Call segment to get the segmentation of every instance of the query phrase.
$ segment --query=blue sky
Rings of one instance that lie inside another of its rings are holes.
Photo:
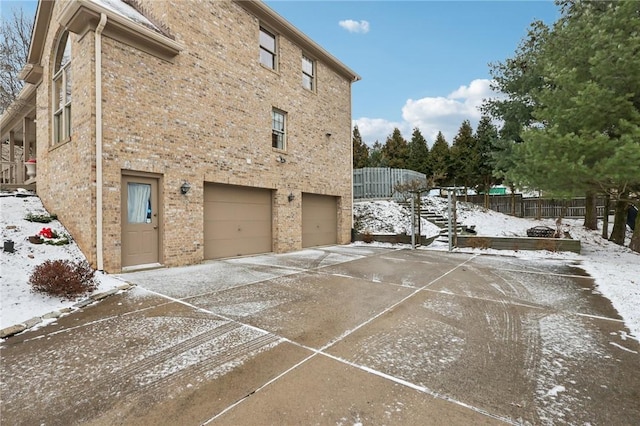
[[[431,145],[438,131],[442,131],[450,144],[463,120],[468,119],[475,128],[480,116],[477,107],[484,98],[492,95],[489,86],[489,63],[500,61],[512,56],[531,23],[537,18],[551,24],[559,17],[558,9],[551,0],[525,1],[506,0],[500,1],[303,1],[266,0],[268,5],[362,77],[352,88],[352,118],[366,142],[371,145],[377,140],[383,143],[396,126],[406,139],[410,139],[413,128],[418,127]],[[22,4],[26,11],[34,13],[36,2],[32,0],[21,1],[2,1],[2,15],[13,6]]]
[[[477,107],[484,97],[491,96],[489,86],[490,72],[489,63],[500,61],[512,56],[532,21],[539,19],[551,25],[559,16],[559,11],[552,1],[291,1],[269,0],[268,5],[360,75],[362,80],[352,85],[352,117],[364,139],[370,145],[378,139],[382,144],[397,126],[406,139],[410,139],[413,128],[418,127],[431,145],[438,131],[442,131],[450,145],[463,120],[469,119],[475,128],[480,117]],[[339,24],[343,21],[366,22],[364,28]]]

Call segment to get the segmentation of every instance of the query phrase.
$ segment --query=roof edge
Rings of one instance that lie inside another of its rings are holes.
[[[311,54],[321,59],[341,74],[349,79],[353,82],[361,80],[360,76],[331,54],[288,21],[272,9],[261,0],[235,0],[235,2],[274,29],[279,31]]]

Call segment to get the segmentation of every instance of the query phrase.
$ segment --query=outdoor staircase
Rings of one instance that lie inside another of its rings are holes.
[[[440,228],[440,232],[438,236],[435,241],[444,242],[449,242],[448,231],[448,221],[447,217],[441,215],[435,212],[428,210],[421,210],[420,214],[422,218],[432,223]],[[459,235],[466,234],[467,228],[457,221],[456,220],[456,224],[452,224],[455,228],[455,232]],[[406,201],[398,201],[398,205],[399,204],[406,207],[409,211],[411,207],[411,203]]]
[[[432,223],[440,228],[440,232],[438,238],[437,236],[436,241],[444,242],[448,242],[448,219],[441,215],[431,211],[425,210],[427,211],[421,211],[421,217]],[[457,234],[463,234],[466,228],[458,222],[456,220],[455,224],[452,224]]]

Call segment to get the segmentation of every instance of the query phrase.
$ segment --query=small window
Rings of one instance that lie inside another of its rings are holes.
[[[284,112],[274,109],[272,112],[272,147],[276,149],[282,150],[286,150],[286,116]]]
[[[271,69],[276,70],[276,39],[274,35],[267,31],[263,28],[260,28],[260,63],[265,66]]]
[[[72,80],[70,62],[71,64],[71,43],[69,39],[69,33],[65,32],[60,39],[57,49],[53,80],[53,143],[59,143],[69,139],[71,135],[71,100],[72,99],[71,86]]]
[[[313,60],[303,55],[302,58],[302,83],[303,87],[311,91],[315,90],[315,64]]]

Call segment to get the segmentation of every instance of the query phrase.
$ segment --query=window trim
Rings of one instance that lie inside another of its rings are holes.
[[[260,24],[259,31],[259,61],[260,65],[264,67],[274,71],[278,71],[278,39],[276,33],[272,31],[261,25]],[[273,51],[262,45],[262,35],[263,33],[272,38],[274,46],[273,45]],[[264,51],[267,54],[271,55],[272,67],[264,63],[262,59],[262,54]]]
[[[306,60],[310,63],[312,68],[311,71],[311,75],[304,71],[304,67],[302,64],[302,87],[312,92],[316,92],[317,84],[316,77],[317,69],[317,65],[316,67],[317,62],[310,56],[304,53],[303,52],[301,58],[303,65],[305,60]],[[305,78],[306,76],[309,80],[311,87],[307,87],[305,83]]]
[[[72,92],[71,87],[72,81],[71,66],[72,58],[70,33],[66,31],[60,36],[56,49],[52,80],[52,115],[51,119],[52,131],[52,144],[55,146],[66,142],[70,140],[72,135],[71,122],[71,116]],[[69,60],[63,63],[67,48],[69,51]]]
[[[274,107],[271,112],[271,119],[272,127],[271,131],[272,137],[272,149],[279,151],[287,151],[287,113],[284,111]],[[282,115],[282,129],[277,129],[275,125],[276,121],[276,114]],[[280,140],[282,141],[281,146],[273,139],[277,136],[280,136]]]

